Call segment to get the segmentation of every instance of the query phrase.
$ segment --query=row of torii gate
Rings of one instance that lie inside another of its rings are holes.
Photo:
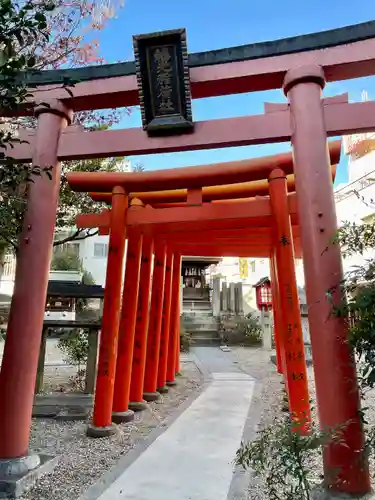
[[[224,164],[137,173],[71,173],[68,179],[73,190],[92,193],[92,197],[111,206],[100,214],[81,215],[76,222],[81,227],[97,227],[110,238],[102,327],[93,417],[88,433],[98,436],[112,432],[112,421],[130,418],[129,403],[141,406],[168,383],[174,384],[178,365],[178,289],[181,255],[267,257],[271,260],[278,368],[285,378],[291,414],[296,421],[304,421],[302,432],[309,432],[310,408],[293,257],[303,257],[319,420],[322,429],[341,427],[342,441],[328,443],[324,449],[325,487],[338,491],[365,495],[370,489],[369,470],[362,454],[364,440],[355,363],[347,341],[346,321],[331,314],[333,304],[327,300],[327,290],[333,290],[333,302],[341,301],[340,284],[343,276],[340,249],[331,242],[337,230],[332,180],[340,155],[340,141],[327,144],[327,138],[375,129],[375,102],[349,104],[347,95],[321,99],[325,82],[374,74],[375,54],[375,23],[365,25],[291,39],[280,46],[273,42],[232,49],[232,60],[225,51],[193,55],[189,60],[192,98],[283,88],[289,102],[285,104],[265,104],[265,114],[195,123],[194,131],[184,135],[158,138],[149,136],[141,129],[85,132],[69,126],[74,111],[137,105],[143,97],[139,92],[133,66],[123,63],[102,77],[106,68],[92,69],[70,94],[52,84],[63,80],[60,72],[44,75],[37,96],[42,104],[34,110],[39,122],[37,130],[11,152],[17,159],[41,166],[52,166],[52,180],[42,176],[30,184],[27,209],[17,257],[17,269],[0,376],[0,462],[12,470],[12,464],[27,463],[30,427],[60,180],[60,161],[78,159],[169,152],[292,141],[293,153]],[[128,242],[123,286],[124,251],[126,238]],[[151,254],[155,255],[151,285]]]
[[[307,433],[310,422],[310,408],[300,313],[294,263],[294,258],[301,255],[292,155],[288,153],[260,159],[142,173],[68,173],[68,182],[75,191],[88,192],[94,200],[105,202],[112,207],[99,214],[85,214],[77,217],[78,228],[100,228],[100,234],[110,234],[101,338],[94,408],[93,422],[88,429],[89,435],[96,437],[114,432],[113,422],[130,421],[133,417],[132,409],[142,409],[145,401],[153,401],[173,383],[179,366],[180,279],[182,255],[230,256],[270,258],[271,262],[278,366],[279,373],[284,373],[292,417],[303,423],[302,429]],[[330,143],[331,164],[336,165],[340,159],[341,141]],[[236,183],[239,169],[249,179],[265,175],[265,179]],[[123,259],[126,239],[128,244],[125,260],[125,276],[121,300]],[[218,182],[223,173],[229,185],[211,186],[212,179]],[[170,190],[156,191],[161,182]],[[283,331],[288,331],[288,338],[282,341]],[[151,262],[154,253],[155,263],[152,274]],[[185,189],[172,189],[183,184]]]

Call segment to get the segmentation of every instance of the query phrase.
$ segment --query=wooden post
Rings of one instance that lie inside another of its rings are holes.
[[[276,169],[270,175],[269,179],[270,199],[276,227],[277,247],[277,267],[280,295],[280,300],[283,322],[283,344],[285,348],[285,366],[289,400],[291,417],[298,426],[298,431],[302,433],[308,433],[311,420],[307,377],[300,312],[294,262],[293,238],[289,213],[287,194],[286,177],[282,170]]]
[[[43,328],[41,344],[39,357],[38,364],[36,381],[35,388],[35,394],[36,394],[40,393],[43,388],[44,376],[45,361],[46,347],[46,342],[48,335],[48,328]]]
[[[333,441],[324,447],[325,486],[332,492],[344,492],[354,496],[364,495],[371,490],[368,465],[362,454],[365,441],[360,409],[360,401],[355,362],[348,340],[348,331],[345,319],[332,314],[332,301],[327,300],[327,290],[333,290],[333,304],[341,304],[341,285],[343,277],[342,263],[339,246],[330,243],[337,232],[337,223],[328,149],[322,92],[325,82],[325,76],[321,66],[309,65],[292,68],[285,76],[284,91],[289,100],[292,123],[292,137],[295,179],[303,256],[312,351],[319,419],[323,429],[342,428],[342,439],[338,442]]]
[[[129,410],[129,401],[133,354],[136,322],[139,285],[142,247],[142,234],[134,234],[128,241],[126,264],[125,278],[122,301],[121,317],[119,329],[117,362],[112,415],[113,421],[117,423],[133,421],[134,415],[133,410]]]
[[[167,364],[169,343],[170,327],[172,288],[173,265],[174,255],[170,249],[167,250],[165,277],[165,284],[163,305],[162,312],[162,320],[160,344],[158,373],[157,382],[157,391],[160,393],[164,393],[168,392],[168,388],[166,385],[166,380]]]
[[[179,296],[181,269],[181,255],[175,253],[173,262],[172,289],[170,323],[170,331],[168,353],[166,378],[167,386],[172,386],[176,384],[175,378],[176,370],[176,362],[178,339],[180,333],[179,324],[180,320],[179,313],[180,298]]]
[[[143,391],[146,359],[148,326],[149,322],[149,303],[151,288],[152,260],[154,243],[153,238],[144,236],[143,241],[141,267],[139,283],[139,287],[137,313],[137,317],[135,331],[135,336],[131,379],[129,408],[134,411],[139,411],[145,409],[147,405],[143,398]]]
[[[85,388],[84,390],[85,394],[94,394],[96,374],[97,362],[98,341],[98,337],[99,333],[97,328],[95,329],[91,328],[88,332],[88,352],[86,365]]]
[[[46,301],[50,263],[52,256],[52,247],[55,224],[61,173],[60,163],[57,154],[61,131],[71,122],[72,114],[60,101],[52,101],[36,109],[35,113],[38,117],[38,127],[33,140],[33,165],[42,168],[50,168],[51,179],[45,172],[40,176],[32,176],[34,182],[29,182],[28,189],[27,209],[23,221],[22,233],[19,239],[15,280],[6,335],[0,378],[0,460],[11,460],[18,461],[23,457],[27,457],[36,379]]]
[[[160,396],[157,392],[157,380],[159,360],[160,343],[164,290],[165,277],[166,255],[166,248],[165,243],[155,242],[155,253],[151,300],[150,317],[148,331],[147,346],[146,363],[144,385],[144,392],[143,396],[144,400],[149,402],[157,400]]]
[[[279,287],[277,279],[276,262],[276,258],[275,251],[272,251],[270,258],[271,281],[272,299],[272,304],[274,324],[274,336],[276,351],[277,370],[281,375],[283,372],[282,357],[281,355],[283,332],[282,315],[280,302],[279,297]]]
[[[126,217],[128,205],[128,197],[122,187],[117,187],[113,191],[107,268],[102,321],[101,338],[100,343],[93,416],[93,422],[88,426],[87,434],[92,437],[103,437],[116,433],[116,428],[112,423],[112,408],[116,368],[117,348],[120,317],[122,281],[126,234]]]

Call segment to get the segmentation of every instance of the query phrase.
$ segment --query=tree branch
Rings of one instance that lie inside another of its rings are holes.
[[[80,235],[82,231],[81,230],[77,230],[76,232],[71,235],[61,240],[54,241],[53,245],[54,247],[72,241],[81,241],[96,235],[99,234],[99,230],[97,230],[92,233],[88,232],[85,234],[81,236]]]

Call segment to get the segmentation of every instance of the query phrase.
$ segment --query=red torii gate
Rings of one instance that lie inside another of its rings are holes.
[[[310,414],[301,326],[294,266],[294,252],[301,256],[297,227],[292,231],[291,221],[296,219],[296,194],[287,194],[287,188],[294,189],[294,176],[287,180],[283,170],[273,167],[281,164],[287,172],[292,164],[291,153],[234,164],[249,169],[247,176],[269,175],[268,184],[252,182],[210,187],[213,177],[220,182],[220,173],[224,173],[225,181],[238,178],[237,170],[228,175],[228,164],[163,171],[142,173],[135,176],[121,173],[72,173],[67,176],[72,188],[79,191],[97,190],[91,198],[114,205],[119,193],[109,194],[102,191],[123,189],[133,199],[126,213],[126,229],[114,226],[112,219],[115,207],[100,214],[88,214],[77,217],[77,226],[81,228],[99,227],[102,234],[110,232],[109,268],[122,265],[118,252],[111,242],[115,232],[128,237],[130,253],[126,266],[122,316],[134,318],[137,310],[136,291],[132,290],[133,302],[129,297],[132,283],[139,282],[139,264],[142,250],[141,235],[147,234],[163,245],[167,244],[163,322],[161,327],[161,303],[151,311],[150,339],[156,339],[150,376],[146,365],[145,375],[146,399],[156,398],[156,389],[164,390],[167,366],[175,367],[177,328],[173,327],[171,337],[167,327],[171,310],[171,297],[178,297],[180,265],[174,267],[176,289],[171,296],[173,256],[190,255],[226,255],[271,257],[274,282],[280,282],[281,289],[274,284],[274,299],[285,313],[276,312],[277,330],[290,333],[288,338],[281,334],[283,348],[278,344],[278,368],[286,377],[291,413],[298,422],[305,421],[304,430],[308,429]],[[91,436],[112,432],[111,421],[129,421],[129,387],[134,383],[138,388],[143,386],[143,368],[134,375],[134,370],[140,363],[138,358],[133,358],[133,378],[130,370],[136,326],[134,321],[120,322],[116,376],[114,367],[116,358],[110,346],[116,345],[116,313],[118,325],[118,311],[105,303],[103,316],[111,326],[107,331],[103,328],[93,425],[88,429]],[[160,177],[170,189],[181,185],[181,177],[188,186],[183,192],[169,191],[148,193],[158,185]],[[121,275],[108,272],[106,286],[109,295],[113,297],[112,288],[117,290],[121,282]],[[331,158],[336,164],[340,151],[340,142],[330,144]],[[271,198],[257,196],[245,199],[233,199],[232,196],[246,196],[269,193]],[[169,356],[174,358],[168,362],[163,346],[170,343]],[[138,389],[138,400],[131,402],[137,406],[142,405],[142,393]],[[174,326],[178,316],[175,303],[172,309]],[[169,368],[169,383],[174,382],[173,368]],[[146,333],[142,332],[143,348],[146,349]],[[155,207],[144,206],[143,201],[153,202]],[[147,365],[145,352],[141,349],[141,358]],[[162,291],[163,282],[153,284]],[[132,189],[143,189],[143,193],[135,193]],[[105,365],[105,377],[101,379],[102,369]],[[144,280],[144,287],[149,286],[149,280]],[[222,200],[214,204],[212,197]],[[140,291],[144,301],[145,296],[141,286]],[[142,326],[148,323],[140,317]],[[122,337],[127,339],[127,345],[121,341]],[[204,194],[210,202],[203,202]],[[197,171],[202,173],[197,180]],[[197,190],[196,183],[203,187]],[[202,238],[209,238],[204,244]],[[148,243],[146,253],[150,253]]]
[[[348,104],[344,95],[331,102],[321,100],[321,91],[326,82],[372,75],[374,71],[375,23],[367,23],[353,27],[265,44],[234,48],[229,59],[226,51],[192,55],[189,59],[192,98],[199,98],[283,87],[290,105],[267,105],[263,115],[200,122],[196,123],[194,133],[160,138],[148,136],[142,129],[84,132],[68,126],[74,111],[136,105],[139,101],[135,70],[126,63],[108,71],[107,67],[68,71],[61,74],[44,72],[40,84],[51,84],[38,89],[37,98],[48,105],[37,107],[38,127],[36,133],[26,133],[27,143],[20,144],[12,153],[20,161],[32,161],[36,165],[53,167],[53,180],[40,178],[30,185],[28,204],[17,259],[17,269],[0,379],[0,459],[15,461],[27,455],[34,387],[43,319],[60,175],[59,162],[63,160],[179,151],[289,141],[293,144],[297,199],[304,264],[320,423],[326,428],[345,425],[344,436],[345,445],[331,443],[325,450],[326,487],[355,494],[368,492],[370,488],[367,466],[358,458],[364,442],[362,426],[358,415],[359,401],[355,367],[350,350],[346,343],[347,331],[343,320],[330,315],[331,306],[325,299],[327,290],[337,287],[343,277],[338,245],[326,246],[337,229],[327,150],[327,137],[375,130],[375,102],[355,103]],[[72,95],[55,86],[65,76],[81,82],[76,84]],[[164,177],[152,190],[183,189],[187,187],[186,179],[166,186]],[[232,212],[233,219],[226,218],[227,229],[232,222],[237,228],[252,218],[243,217],[239,223]],[[237,169],[234,183],[251,180]],[[122,187],[115,205],[126,206]],[[200,229],[216,226],[210,222],[199,221]],[[179,223],[176,219],[167,226],[168,231],[175,230]],[[262,171],[254,179],[263,179],[271,173]],[[126,221],[120,216],[116,224],[123,227]],[[230,184],[229,178],[211,184]],[[187,221],[186,228],[194,231],[193,223]],[[129,192],[145,190],[134,186]],[[202,188],[198,183],[189,188]],[[246,208],[237,204],[238,211]],[[268,214],[261,224],[270,219]]]
[[[289,303],[290,319],[286,313],[284,320],[296,325],[296,346],[285,345],[282,356],[279,348],[279,369],[286,377],[292,413],[297,421],[305,420],[307,430],[310,414],[302,339],[297,290],[294,271],[294,247],[300,257],[299,231],[295,226],[292,232],[288,214],[295,214],[295,195],[287,195],[287,181],[282,170],[274,169],[270,177],[272,198],[250,198],[246,200],[223,200],[229,203],[203,203],[202,198],[203,189],[187,190],[187,204],[183,207],[157,209],[144,206],[138,198],[134,198],[127,212],[127,228],[117,229],[127,234],[131,258],[138,263],[141,255],[140,234],[147,235],[167,248],[167,257],[164,302],[164,318],[174,313],[172,325],[177,321],[176,307],[179,289],[180,261],[173,268],[173,278],[176,288],[171,296],[170,259],[180,259],[180,255],[226,255],[270,257],[277,246],[273,229],[280,238],[286,240],[280,244],[290,248],[279,251],[280,276],[293,292],[292,300],[293,308]],[[128,344],[122,347],[126,355],[118,357],[114,392],[113,412],[110,379],[114,377],[114,360],[107,359],[115,331],[103,331],[99,362],[99,375],[101,365],[110,366],[106,390],[98,381],[98,388],[103,390],[104,395],[96,391],[93,426],[89,428],[90,434],[96,435],[111,431],[111,422],[129,420],[129,395],[128,389],[132,383],[142,388],[143,380],[137,380],[143,375],[144,369],[134,375],[134,370],[140,363],[138,357],[133,359],[133,375],[128,371],[125,378],[124,360],[130,367],[136,330],[135,323],[129,322],[124,332]],[[171,337],[166,326],[161,329],[161,346],[170,343],[169,356],[174,358],[168,361],[159,347],[160,332],[153,333],[155,322],[151,311],[150,338],[157,338],[155,360],[151,363],[153,371],[158,366],[158,376],[150,377],[146,366],[146,398],[155,397],[157,388],[162,389],[165,385],[166,365],[170,366],[168,383],[174,382],[174,374],[177,328],[173,327]],[[102,213],[81,215],[76,219],[79,228],[100,227],[102,233],[108,231],[111,236],[116,229],[111,224],[113,209]],[[79,190],[87,182],[100,187],[100,179],[93,175],[71,174],[68,179],[73,188]],[[134,270],[140,268],[132,259],[130,265],[126,259],[125,283],[134,298],[136,292],[130,286],[140,279]],[[130,303],[124,288],[123,315],[135,317],[137,306],[136,300]],[[110,290],[122,281],[118,272],[114,275],[107,274],[106,290]],[[285,222],[280,221],[271,204],[281,197],[285,205],[278,210],[279,215],[285,210]],[[236,223],[239,228],[223,230],[212,229],[213,225],[218,227],[229,223],[231,228]],[[113,195],[92,195],[108,202],[116,201]],[[236,185],[223,187],[227,197],[233,195]],[[130,399],[138,408],[142,403],[142,393],[138,391],[138,400]],[[146,333],[142,334],[141,359],[145,359],[142,349],[146,347]],[[109,267],[113,261],[118,258],[118,253],[109,252]],[[333,156],[340,152],[339,143],[332,145]],[[109,314],[116,315],[114,308],[109,312],[105,302],[103,315]],[[195,231],[186,232],[187,224],[195,223]],[[125,380],[116,392],[118,376]],[[281,332],[287,331],[287,322],[283,326],[277,325]],[[197,231],[197,224],[207,226],[206,230]],[[275,195],[273,184],[282,183]],[[147,193],[139,193],[139,199],[147,198]],[[139,290],[144,301],[146,296],[141,286]],[[272,218],[281,223],[273,228]],[[157,200],[161,200],[161,193],[153,193]],[[149,242],[146,246],[146,254],[150,253]],[[281,367],[281,356],[284,360],[284,371]],[[121,182],[120,176],[116,175],[115,182]],[[146,173],[143,181],[149,185]],[[121,340],[122,328],[126,325],[121,325],[119,334]],[[122,185],[129,178],[125,176],[122,180]],[[162,287],[162,283],[155,283],[155,287]],[[290,154],[283,157],[292,161]],[[176,301],[171,308],[171,297]],[[150,286],[145,279],[143,287]],[[186,173],[186,169],[181,169],[182,176]],[[155,309],[154,316],[161,313]],[[282,159],[276,156],[272,160]],[[160,171],[161,177],[166,172]],[[128,270],[132,273],[129,279]]]

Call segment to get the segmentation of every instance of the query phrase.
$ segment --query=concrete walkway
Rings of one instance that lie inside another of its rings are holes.
[[[198,348],[193,351],[192,356],[204,370],[208,381],[202,393],[192,403],[172,424],[167,430],[156,438],[125,470],[121,471],[105,491],[94,497],[100,500],[225,500],[229,499],[234,470],[233,461],[242,439],[245,425],[252,399],[255,382],[250,376],[239,371],[231,360],[230,353],[223,353],[217,348]]]

